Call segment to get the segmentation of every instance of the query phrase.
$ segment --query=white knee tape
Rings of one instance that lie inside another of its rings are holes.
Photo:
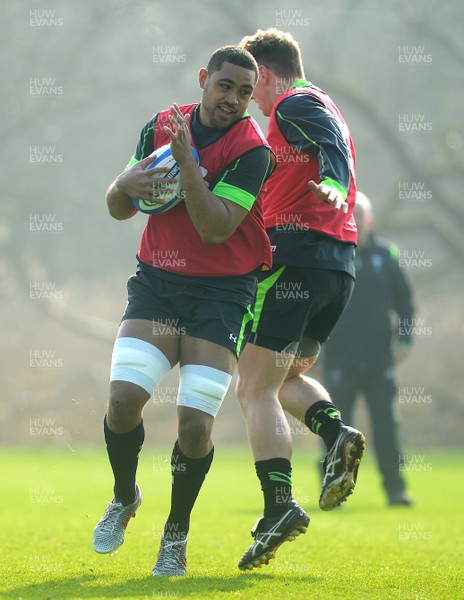
[[[197,409],[216,417],[231,382],[232,376],[227,373],[214,368],[202,365],[186,365],[180,368],[180,381],[177,400],[177,406],[184,406]]]
[[[161,379],[171,368],[169,361],[161,351],[151,344],[140,339],[129,337],[121,337],[116,339],[113,350],[112,359],[110,381],[125,381],[133,383],[143,388],[151,395]]]

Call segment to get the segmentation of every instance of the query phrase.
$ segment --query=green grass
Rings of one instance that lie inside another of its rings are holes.
[[[218,445],[214,462],[193,513],[188,550],[188,576],[181,578],[153,578],[150,574],[157,552],[160,532],[167,514],[170,490],[169,449],[143,449],[138,479],[145,497],[140,511],[128,527],[125,543],[115,555],[96,555],[91,548],[92,531],[111,495],[110,473],[104,451],[1,450],[3,491],[0,554],[0,598],[31,599],[92,599],[217,598],[386,599],[456,599],[464,597],[462,577],[462,501],[464,482],[461,465],[464,457],[462,453],[416,452],[428,466],[426,470],[406,473],[416,503],[415,508],[386,508],[372,456],[364,459],[356,492],[342,509],[325,514],[317,508],[319,486],[315,466],[316,456],[299,447],[295,452],[293,475],[295,496],[313,518],[306,535],[282,546],[269,566],[249,573],[239,571],[236,564],[251,541],[250,530],[261,511],[262,501],[250,454],[247,448],[225,448]]]

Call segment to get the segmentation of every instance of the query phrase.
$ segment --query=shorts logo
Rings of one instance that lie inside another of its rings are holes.
[[[229,340],[231,340],[235,343],[237,343],[238,336],[233,334],[234,333],[230,333],[229,336]]]

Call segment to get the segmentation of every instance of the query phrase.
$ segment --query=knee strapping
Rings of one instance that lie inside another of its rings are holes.
[[[177,401],[177,406],[184,406],[197,409],[216,417],[217,414],[226,394],[232,378],[232,376],[227,373],[214,368],[202,365],[184,365],[180,370],[180,382]]]
[[[113,351],[111,369],[110,381],[125,381],[136,384],[144,389],[151,395],[161,379],[171,368],[169,361],[163,353],[153,345],[140,339],[129,337],[121,337],[116,339]]]

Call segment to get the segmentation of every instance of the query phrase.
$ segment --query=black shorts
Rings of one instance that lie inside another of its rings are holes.
[[[130,277],[127,284],[128,294],[128,302],[122,320],[133,319],[147,319],[153,322],[154,334],[188,335],[213,342],[230,349],[239,356],[250,334],[253,315],[253,308],[257,285],[257,274],[236,276],[198,277],[167,272],[139,262],[136,274]]]
[[[291,342],[302,342],[304,336],[308,336],[321,343],[325,342],[350,299],[354,286],[353,278],[343,271],[276,265],[271,270],[263,273],[259,280],[255,310],[255,316],[250,341],[260,346],[280,352],[284,351]],[[300,344],[298,351],[299,356],[308,356],[312,354],[305,352],[304,344]]]

